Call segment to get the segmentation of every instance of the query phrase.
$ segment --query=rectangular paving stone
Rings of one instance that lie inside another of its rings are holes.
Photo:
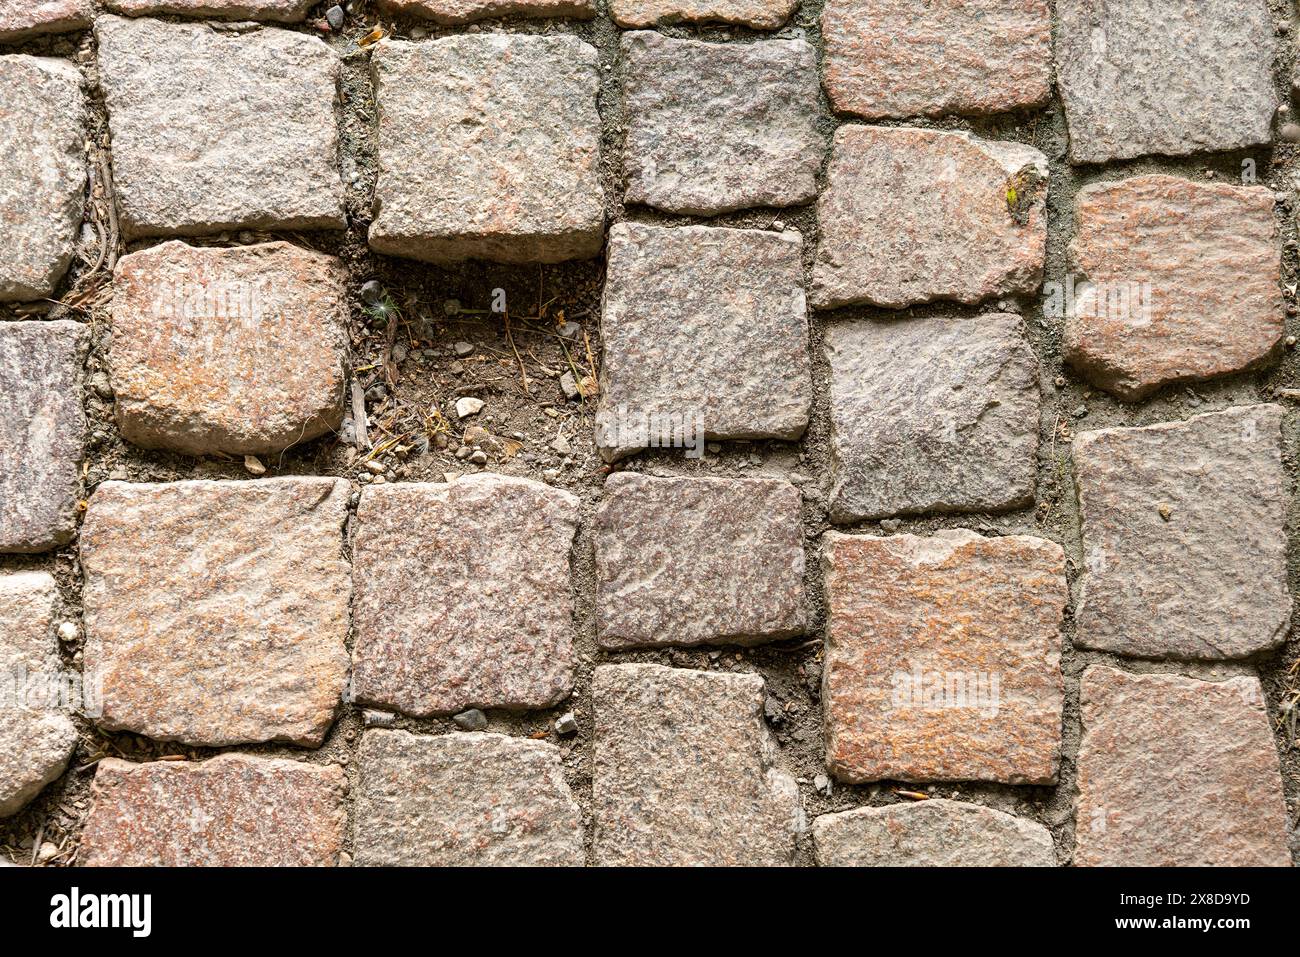
[[[0,154],[8,158],[0,168],[0,256],[0,302],[50,298],[69,267],[82,218],[86,180],[85,141],[86,108],[80,72],[72,62],[56,58],[14,55],[0,57]]]
[[[217,31],[206,25],[104,16],[95,20],[100,78],[108,111],[115,181],[122,231],[128,239],[149,236],[190,236],[241,228],[293,230],[343,228],[343,187],[337,168],[338,141],[334,111],[339,64],[336,54],[319,38],[287,30],[268,28],[238,33]]]
[[[1057,780],[1064,690],[1060,667],[1060,628],[1068,596],[1062,548],[1054,543],[1027,535],[986,538],[965,529],[951,529],[930,536],[900,535],[880,538],[827,532],[823,537],[822,558],[827,608],[827,647],[823,686],[827,766],[838,779],[853,783],[884,780],[920,782],[977,780],[1013,784],[1052,784]]]
[[[1084,187],[1076,197],[1078,233],[1071,247],[1072,268],[1087,279],[1074,289],[1074,309],[1065,310],[1065,356],[1092,382],[1126,400],[1138,400],[1169,383],[1206,379],[1255,367],[1274,355],[1284,331],[1285,307],[1281,285],[1281,240],[1275,219],[1273,191],[1265,188],[1198,182],[1167,175],[1150,175]]]
[[[1081,683],[1083,736],[1079,754],[1075,865],[1147,867],[1208,866],[1290,866],[1288,822],[1277,753],[1258,679],[1241,675],[1221,681],[1204,681],[1173,674],[1129,674],[1104,665],[1085,670]]]
[[[364,734],[360,751],[361,781],[355,809],[354,840],[357,865],[399,867],[529,866],[570,867],[585,863],[581,811],[564,777],[560,749],[549,743],[489,733],[454,733],[437,736],[413,735],[403,731],[371,730]]]
[[[705,672],[646,664],[597,666],[593,685],[596,731],[593,784],[595,863],[604,866],[780,866],[793,864],[796,836],[805,824],[795,779],[776,767],[776,745],[763,720],[764,682],[758,674]]]
[[[778,28],[787,21],[797,5],[797,0],[610,0],[610,13],[616,24],[626,29],[641,28],[667,24],[717,22],[740,25],[769,30]]]
[[[960,511],[995,511],[1023,507],[1033,502],[1039,429],[1038,363],[1025,338],[1022,319],[1012,314],[988,314],[973,318],[943,316],[887,323],[863,321],[831,325],[826,332],[826,351],[831,371],[832,480],[829,515],[834,522],[851,522],[894,515]]]
[[[1081,513],[1084,568],[1076,611],[1077,645],[1135,656],[1210,659],[1242,657],[1280,645],[1288,635],[1292,604],[1287,588],[1285,519],[1289,500],[1281,453],[1281,407],[1274,405],[1252,405],[1139,428],[1117,428],[1081,433],[1075,441],[1073,455]]]
[[[600,174],[600,122],[596,101],[599,82],[596,49],[570,35],[531,36],[492,33],[452,36],[421,43],[390,41],[378,45],[371,59],[379,116],[378,178],[369,244],[378,253],[441,263],[473,258],[502,262],[552,262],[593,257],[602,248],[604,229],[603,195]]]
[[[605,354],[601,405],[596,420],[596,443],[608,461],[636,452],[658,438],[666,446],[681,431],[683,446],[692,438],[698,456],[702,439],[800,438],[809,422],[812,389],[802,265],[802,240],[798,233],[688,226],[671,228],[622,222],[611,228],[601,322]]]
[[[289,23],[301,23],[318,0],[108,0],[107,6],[113,12],[131,16],[149,15],[153,16],[164,15],[259,20]]]
[[[1046,240],[1045,199],[1048,162],[1040,151],[1019,143],[983,140],[963,132],[849,125],[838,128],[827,173],[828,185],[817,202],[820,231],[809,301],[817,308],[830,308],[859,303],[898,308],[941,299],[973,304],[985,299],[1037,291],[1042,277]]]
[[[379,0],[378,6],[386,12],[396,15],[425,17],[438,23],[451,25],[467,23],[487,18],[520,17],[591,19],[596,15],[596,0]]]
[[[826,46],[825,87],[835,110],[872,119],[953,114],[985,114],[1037,106],[1051,97],[1051,15],[1047,0],[940,0],[919,4],[912,0],[829,0],[822,13],[821,27]]]
[[[343,803],[348,782],[341,767],[228,752],[202,762],[189,761],[134,763],[110,757],[99,761],[92,787],[92,807],[81,837],[78,864],[93,867],[244,867],[337,866],[342,851],[346,816]]]
[[[633,31],[621,37],[624,72],[626,203],[649,205],[665,211],[707,216],[750,207],[782,207],[808,203],[814,199],[826,142],[818,128],[819,96],[815,49],[803,39],[765,40],[743,44],[672,39],[654,31]]]
[[[802,634],[807,624],[803,590],[804,559],[800,493],[793,484],[776,480],[705,478],[653,478],[631,472],[610,475],[593,526],[597,583],[597,638],[604,648],[704,644],[755,644]],[[672,530],[663,534],[646,534],[649,529]]]
[[[1269,142],[1277,100],[1271,72],[1275,53],[1274,23],[1266,0],[1128,0],[1122,3],[1099,3],[1094,0],[1061,0],[1056,5],[1056,69],[1070,134],[1069,156],[1073,163],[1097,163],[1152,154],[1180,155],[1236,149]]]
[[[104,714],[98,721],[107,731],[126,730],[158,739],[213,746],[272,741],[319,747],[335,716],[347,678],[349,567],[341,554],[350,486],[341,479],[295,477],[257,481],[188,481],[158,484],[102,483],[91,497],[81,533],[86,670],[102,677]]]
[[[398,483],[364,488],[357,512],[353,548],[355,582],[353,687],[357,701],[414,715],[449,714],[469,708],[529,709],[550,707],[567,697],[573,686],[573,634],[570,553],[579,515],[577,497],[535,481],[479,472],[449,483]]]
[[[174,240],[121,258],[115,272],[109,369],[116,399],[116,419],[125,439],[140,446],[175,450],[193,455],[274,453],[338,429],[342,419],[349,340],[345,271],[337,259],[283,242],[226,248],[198,248]]]
[[[17,813],[63,773],[76,746],[78,734],[66,708],[56,695],[68,685],[63,680],[53,623],[61,601],[55,579],[46,572],[32,571],[0,574],[0,778],[0,819]]]
[[[82,29],[90,25],[91,11],[89,0],[0,0],[0,43],[16,42],[41,34],[67,32]],[[0,105],[4,102],[5,97],[0,97]]]
[[[0,395],[4,396],[6,410],[0,417],[0,553],[32,553],[48,551],[66,544],[74,537],[85,437],[85,418],[82,399],[82,366],[89,341],[88,326],[68,320],[0,322]]]
[[[812,826],[816,863],[823,867],[1050,867],[1056,865],[1052,836],[1043,825],[987,807],[944,799],[932,799],[910,804],[897,804],[884,807],[866,807],[818,816]]]

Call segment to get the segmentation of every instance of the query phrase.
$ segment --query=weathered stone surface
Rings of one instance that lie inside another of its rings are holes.
[[[1014,784],[1051,784],[1057,779],[1064,688],[1059,665],[1060,627],[1068,595],[1061,546],[1028,535],[985,538],[963,528],[928,536],[900,535],[883,538],[826,533],[822,550],[828,620],[824,690],[827,766],[840,780],[859,782],[889,779],[908,781],[980,780]]]
[[[1033,502],[1039,422],[1038,366],[1018,315],[990,314],[974,318],[942,317],[883,323],[865,321],[831,325],[826,332],[826,350],[831,369],[832,479],[830,508],[832,521],[849,522],[898,514],[1019,508]]]
[[[515,16],[526,17],[592,19],[596,12],[596,0],[380,0],[379,6],[386,11],[398,15],[422,16],[441,24],[460,24],[488,18]]]
[[[75,533],[75,512],[84,447],[85,418],[81,397],[82,363],[88,342],[88,327],[70,320],[0,322],[0,396],[4,397],[4,414],[0,415],[0,552],[32,553],[46,551],[68,543]]]
[[[16,813],[63,772],[78,741],[75,726],[57,698],[61,675],[53,624],[60,597],[55,581],[47,572],[0,573],[0,819]]]
[[[764,683],[760,675],[706,672],[644,664],[597,666],[593,686],[596,732],[593,792],[597,865],[662,866],[772,866],[793,864],[796,835],[804,826],[803,812],[794,778],[773,766],[777,747],[763,721]]]
[[[933,799],[911,804],[859,808],[848,811],[823,815],[813,820],[812,831],[817,864],[827,867],[1050,867],[1056,864],[1052,836],[1041,824],[978,805],[943,799]]]
[[[799,438],[808,424],[812,397],[807,318],[801,264],[802,241],[799,234],[689,226],[676,229],[622,222],[611,229],[602,320],[605,354],[601,408],[596,421],[596,441],[604,458],[612,460],[639,450],[655,437],[670,434],[679,422],[699,454],[702,439]]]
[[[1275,50],[1274,25],[1266,0],[1127,0],[1123,3],[1099,3],[1094,0],[1061,0],[1057,4],[1056,51],[1057,78],[1069,124],[1071,162],[1090,163],[1154,154],[1185,155],[1203,151],[1229,150],[1268,142],[1277,101],[1271,73]]]
[[[603,243],[603,194],[599,172],[598,57],[595,48],[569,35],[530,36],[493,33],[447,37],[423,43],[385,42],[371,56],[379,115],[378,181],[369,244],[376,252],[436,262],[473,258],[504,262],[551,262],[595,256]]]
[[[610,12],[615,22],[622,28],[643,28],[663,24],[717,22],[749,26],[759,29],[775,29],[786,22],[797,5],[797,0],[610,0]]]
[[[818,127],[818,80],[815,49],[803,39],[759,41],[747,44],[715,43],[674,39],[653,31],[636,31],[622,35],[625,81],[627,203],[648,205],[672,212],[706,215],[757,206],[780,207],[808,203],[816,197],[816,177],[824,157],[825,141]]]
[[[821,25],[826,47],[826,89],[835,110],[874,119],[949,114],[985,114],[1039,105],[1051,96],[1051,16],[1047,0],[940,0],[919,5],[913,0],[829,0],[822,13]]]
[[[39,34],[64,32],[82,29],[90,24],[91,12],[89,0],[0,0],[0,42],[6,43],[25,39]],[[5,103],[5,97],[0,96],[0,104]]]
[[[573,681],[570,552],[579,514],[577,497],[535,481],[478,472],[449,484],[405,483],[366,487],[358,506],[353,554],[356,590],[353,612],[355,635],[353,687],[359,701],[416,715],[451,714],[470,707],[520,709],[549,707],[568,697]]]
[[[276,452],[337,429],[342,419],[348,345],[345,271],[335,258],[283,243],[225,248],[197,248],[173,241],[121,258],[115,272],[110,367],[118,424],[126,440],[145,447],[172,449],[195,455],[216,453],[249,454]]]
[[[241,867],[336,866],[342,849],[346,817],[343,804],[347,778],[337,765],[313,765],[298,761],[226,753],[206,761],[132,763],[112,757],[98,763],[92,790],[92,807],[81,838],[78,864],[89,866],[138,867],[153,866],[178,867],[208,866]]]
[[[82,212],[87,170],[83,154],[86,112],[80,72],[72,62],[53,58],[18,55],[0,57],[0,154],[7,158],[0,168],[0,302],[50,297],[69,267]]]
[[[803,590],[804,559],[800,493],[794,485],[780,480],[704,478],[656,478],[625,472],[609,476],[593,528],[597,582],[597,637],[606,648],[713,643],[755,644],[802,634],[807,623]]]
[[[103,727],[194,744],[215,746],[277,740],[318,747],[333,720],[346,682],[349,570],[341,552],[350,486],[345,481],[325,478],[286,478],[257,481],[189,481],[161,484],[103,483],[92,496],[80,537],[87,670],[103,678]]]
[[[1287,844],[1288,819],[1283,797],[1278,758],[1258,679],[1243,676],[1221,681],[1203,681],[1172,674],[1131,674],[1104,666],[1092,666],[1081,680],[1083,735],[1079,758],[1075,864],[1082,866],[1290,866]]]
[[[302,22],[317,0],[108,0],[108,8],[114,12],[130,16],[151,15],[171,15],[244,20],[259,20],[290,23]]]
[[[1077,645],[1138,656],[1210,659],[1241,657],[1279,645],[1287,638],[1292,605],[1286,582],[1286,517],[1288,498],[1281,456],[1281,407],[1254,404],[1147,427],[1107,429],[1078,435],[1073,453],[1081,513],[1085,571],[1076,608]]]
[[[1072,309],[1065,310],[1065,357],[1097,386],[1134,401],[1171,382],[1205,379],[1253,367],[1268,358],[1278,346],[1284,330],[1285,305],[1281,288],[1281,244],[1274,215],[1274,192],[1265,188],[1194,182],[1175,176],[1151,175],[1085,187],[1077,197],[1078,234],[1070,250],[1075,269],[1089,283],[1075,288]]]
[[[339,66],[336,54],[317,37],[270,28],[244,33],[219,32],[205,25],[105,16],[95,20],[100,74],[109,116],[116,190],[123,232],[129,238],[155,235],[186,236],[237,228],[304,229],[343,228],[342,183],[337,170],[337,136],[334,107]]]
[[[357,864],[365,866],[583,866],[584,854],[580,809],[565,780],[558,747],[544,742],[484,733],[454,733],[437,736],[417,736],[401,731],[372,730],[365,733],[361,747],[361,783],[355,811],[354,838]]]
[[[849,125],[838,128],[828,169],[828,186],[818,201],[820,232],[810,297],[813,306],[830,308],[859,302],[894,308],[943,299],[970,304],[996,296],[1034,291],[1041,280],[1045,251],[1046,158],[1034,148],[1018,143],[986,141],[961,132]]]

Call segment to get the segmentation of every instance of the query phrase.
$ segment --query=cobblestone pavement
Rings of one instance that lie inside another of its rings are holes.
[[[1297,590],[1297,209],[1300,127],[1291,117],[1294,10],[1280,0],[356,0],[0,0],[0,827],[0,864],[590,865],[1290,865],[1299,851]]]

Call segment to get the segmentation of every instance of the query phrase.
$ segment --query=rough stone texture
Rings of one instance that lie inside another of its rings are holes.
[[[1078,234],[1070,250],[1075,270],[1095,286],[1075,293],[1075,307],[1066,314],[1065,355],[1089,380],[1125,399],[1137,400],[1169,382],[1201,380],[1253,367],[1271,356],[1283,335],[1285,306],[1281,286],[1281,244],[1274,215],[1274,195],[1268,188],[1197,182],[1167,175],[1152,175],[1084,187],[1077,199]]]
[[[375,252],[435,262],[475,258],[503,262],[552,262],[596,256],[603,242],[604,216],[600,173],[597,50],[573,36],[529,36],[494,33],[447,37],[423,43],[392,41],[381,44],[371,56],[379,115],[377,190],[369,243]]]
[[[1282,644],[1288,632],[1292,603],[1287,588],[1285,523],[1289,497],[1281,457],[1281,407],[1254,404],[1147,427],[1107,429],[1078,435],[1073,453],[1082,521],[1084,572],[1076,608],[1077,645],[1137,656],[1209,659],[1241,657]]]
[[[760,675],[706,672],[644,664],[597,666],[593,686],[596,729],[593,788],[596,864],[607,866],[772,866],[793,864],[796,834],[804,828],[804,816],[795,780],[773,766],[777,747],[763,720],[764,682]]]
[[[86,669],[103,677],[103,726],[109,730],[128,730],[157,739],[216,746],[273,740],[318,747],[334,718],[346,681],[350,570],[341,553],[349,493],[347,481],[323,478],[287,478],[258,481],[190,481],[161,484],[102,483],[93,494],[81,532]]]
[[[109,0],[107,7],[114,12],[130,16],[151,15],[170,15],[241,20],[245,19],[292,23],[302,22],[317,0]]]
[[[1040,105],[1051,96],[1051,16],[1047,0],[942,0],[920,4],[912,0],[829,0],[822,13],[821,26],[826,46],[826,89],[835,110],[874,119],[949,114],[985,114]]]
[[[89,338],[87,326],[69,320],[0,322],[0,392],[5,410],[0,417],[0,552],[36,553],[68,544],[75,532],[75,513],[84,447],[85,421],[81,395],[82,365]]]
[[[0,154],[7,159],[0,167],[0,302],[51,297],[70,264],[77,232],[82,220],[86,167],[83,151],[86,113],[81,74],[72,62],[59,59],[16,55],[0,57]]]
[[[564,777],[560,749],[549,743],[486,733],[453,733],[434,737],[413,735],[403,731],[370,730],[365,733],[360,749],[361,781],[355,812],[354,836],[357,864],[365,866],[583,866],[584,858],[581,812]]]
[[[91,12],[89,0],[0,0],[0,43],[14,42],[41,34],[64,32],[83,29],[90,24]],[[0,95],[0,104],[5,103],[5,97]]]
[[[1288,822],[1277,753],[1258,679],[1241,675],[1224,681],[1203,681],[1172,674],[1132,674],[1097,665],[1084,673],[1081,683],[1083,735],[1079,758],[1075,864],[1081,866],[1289,866]]]
[[[649,27],[664,24],[718,22],[748,26],[758,29],[776,29],[787,21],[797,5],[797,0],[610,0],[610,13],[616,24],[624,29]]]
[[[1001,510],[1026,506],[1033,501],[1039,424],[1038,365],[1026,339],[1019,315],[991,314],[973,318],[941,317],[884,323],[864,321],[832,325],[826,332],[826,349],[831,371],[832,477],[830,512],[833,522],[849,522],[898,514],[972,510]]]
[[[601,325],[605,352],[601,408],[596,421],[596,440],[603,456],[611,460],[639,450],[651,434],[665,433],[672,421],[685,419],[686,431],[696,439],[799,438],[809,422],[812,392],[805,299],[802,280],[802,238],[797,234],[693,226],[670,228],[622,222],[611,229]],[[704,436],[693,435],[698,422]],[[637,426],[647,425],[642,439]]]
[[[335,430],[342,421],[348,347],[345,271],[335,258],[283,243],[227,248],[197,248],[173,241],[121,258],[115,273],[110,368],[118,424],[125,439],[145,447],[173,449],[193,455],[271,453]]]
[[[577,497],[530,480],[479,472],[449,484],[407,483],[365,487],[356,517],[353,557],[357,593],[353,609],[355,636],[353,688],[359,701],[416,715],[451,714],[469,707],[519,709],[550,707],[569,695],[573,681],[570,553],[578,519]]]
[[[438,23],[450,25],[467,23],[487,18],[517,17],[592,19],[596,13],[596,0],[380,0],[379,7],[390,14],[425,17]]]
[[[1036,291],[1041,280],[1045,253],[1046,158],[1037,150],[1023,144],[982,140],[963,132],[842,125],[837,131],[828,171],[828,186],[818,201],[820,231],[810,296],[813,306],[824,308],[860,303],[896,308],[945,298],[969,304],[991,297]]]
[[[105,16],[95,20],[100,75],[109,116],[116,191],[123,233],[128,237],[197,235],[238,228],[295,229],[343,228],[342,185],[336,166],[338,145],[334,107],[339,66],[336,54],[317,37],[271,28],[244,33],[219,32],[205,25]]]
[[[0,573],[0,819],[16,813],[63,772],[77,743],[77,732],[65,709],[40,691],[57,682],[61,672],[53,626],[59,603],[58,588],[52,576],[45,572]]]
[[[848,782],[981,780],[1013,784],[1052,784],[1057,779],[1064,688],[1059,665],[1060,627],[1068,595],[1062,548],[1054,543],[1025,535],[985,538],[965,529],[952,529],[929,536],[900,535],[882,538],[825,533],[822,550],[828,620],[823,695],[827,764],[834,775]]]
[[[1090,163],[1154,154],[1185,155],[1203,151],[1229,150],[1269,142],[1277,100],[1271,72],[1276,47],[1273,21],[1266,0],[1126,0],[1122,3],[1093,0],[1058,0],[1057,7],[1056,57],[1057,79],[1069,124],[1071,162]]]
[[[818,127],[818,79],[815,49],[803,39],[767,40],[744,44],[672,39],[654,31],[637,31],[622,35],[626,123],[625,160],[627,180],[626,203],[647,205],[671,212],[705,215],[758,206],[781,207],[808,203],[816,197],[816,177],[824,157],[825,141]]]
[[[931,799],[912,804],[898,804],[886,807],[865,807],[819,816],[812,824],[815,855],[819,867],[1050,867],[1056,864],[1052,834],[1041,824],[978,805],[943,799]]]
[[[135,764],[112,757],[98,763],[92,789],[92,807],[80,843],[79,865],[91,866],[134,867],[158,866],[173,867],[211,866],[236,867],[336,866],[342,849],[346,817],[343,804],[347,783],[343,770],[336,765],[313,765],[298,761],[229,753],[201,762],[156,762]]]
[[[597,584],[597,637],[605,648],[712,643],[754,644],[802,634],[806,623],[803,587],[804,559],[800,493],[795,486],[781,480],[704,478],[652,478],[627,471],[609,476],[593,528]],[[646,534],[649,529],[665,530],[663,534]]]

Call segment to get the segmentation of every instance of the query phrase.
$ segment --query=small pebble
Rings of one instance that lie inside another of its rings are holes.
[[[880,522],[882,530],[889,534],[893,534],[898,532],[902,525],[901,520],[895,519],[885,519]]]
[[[471,355],[475,350],[474,344],[464,341],[457,341],[453,347],[453,351],[457,356],[464,357]]]
[[[376,710],[363,710],[363,721],[367,727],[391,727],[395,722],[396,718],[395,714],[388,712]]]
[[[1283,140],[1290,143],[1295,143],[1300,142],[1300,124],[1292,123],[1285,123],[1282,127],[1280,132]]]
[[[575,714],[571,711],[562,715],[557,719],[554,724],[556,732],[562,735],[569,735],[578,732],[578,727]]]
[[[244,457],[244,467],[251,475],[260,476],[265,474],[267,470],[264,464],[256,456],[248,455]]]
[[[465,418],[479,413],[484,407],[484,402],[478,398],[467,396],[458,399],[455,405],[455,410],[458,418]]]
[[[1166,504],[1162,503],[1158,506],[1158,511],[1162,519],[1167,522],[1170,521],[1173,513],[1172,507]]]
[[[79,630],[76,624],[72,622],[64,622],[59,625],[57,634],[60,641],[67,643],[76,640],[79,634]]]
[[[481,731],[488,727],[488,722],[484,713],[479,709],[469,709],[454,716],[453,721],[464,730],[473,731]]]
[[[327,10],[325,15],[327,21],[333,30],[341,30],[345,21],[345,12],[341,6],[336,5],[331,7]]]
[[[372,306],[377,304],[381,300],[383,293],[383,289],[381,285],[378,281],[372,280],[366,282],[361,288],[361,297],[364,303]]]
[[[476,465],[486,465],[488,461],[488,456],[483,450],[479,450],[472,453],[469,457],[470,462]]]
[[[832,792],[832,784],[831,779],[826,775],[820,773],[814,776],[813,782],[815,790],[827,797],[830,797]]]
[[[365,463],[366,469],[375,474],[380,475],[384,473],[386,469],[383,463],[377,460],[370,460]]]

